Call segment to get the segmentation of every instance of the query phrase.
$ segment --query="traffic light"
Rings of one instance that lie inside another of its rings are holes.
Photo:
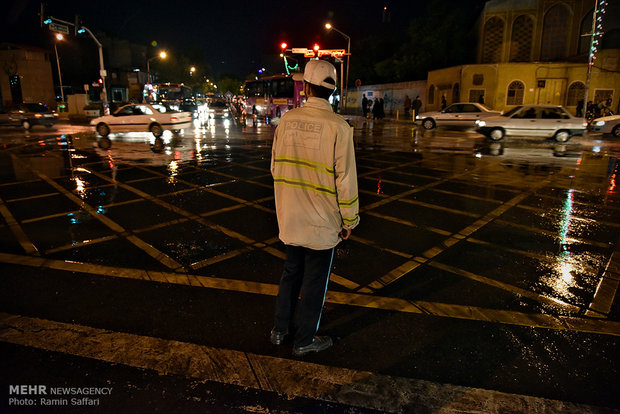
[[[315,43],[313,47],[313,49],[316,53],[317,52],[320,50],[320,46],[319,45]]]
[[[286,42],[282,42],[280,45],[281,49],[284,51],[287,47],[288,46]]]
[[[81,18],[77,15],[75,15],[74,34],[76,37],[78,33],[83,33],[80,30],[82,26],[82,22]]]

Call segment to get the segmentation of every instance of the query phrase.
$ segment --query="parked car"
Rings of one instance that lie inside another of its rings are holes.
[[[598,118],[592,120],[590,124],[589,129],[594,132],[600,132],[604,134],[610,134],[617,138],[620,138],[620,115],[612,115]]]
[[[438,126],[451,126],[474,127],[477,120],[484,119],[493,116],[497,116],[502,113],[498,111],[494,111],[479,103],[453,103],[441,111],[421,113],[416,115],[416,120],[421,120],[422,126],[426,129],[432,129]]]
[[[57,122],[58,114],[54,111],[49,109],[46,105],[39,103],[24,103],[6,107],[3,111],[0,111],[0,124],[19,126],[21,125],[24,129],[29,129],[36,125],[44,125],[47,127],[51,127]]]
[[[210,118],[226,118],[230,117],[230,111],[227,103],[223,100],[214,100],[208,104],[207,112]]]
[[[551,105],[520,105],[499,116],[487,118],[476,122],[478,132],[486,136],[493,141],[500,141],[506,136],[533,136],[553,138],[558,142],[567,142],[572,136],[585,134],[587,125],[582,118],[573,117],[563,106]]]
[[[174,111],[162,104],[129,104],[121,107],[112,114],[99,117],[91,120],[90,125],[93,126],[98,134],[106,138],[110,133],[125,132],[151,132],[155,137],[159,137],[163,135],[164,130],[180,130],[191,126],[192,120],[192,114],[188,112],[182,112]]]

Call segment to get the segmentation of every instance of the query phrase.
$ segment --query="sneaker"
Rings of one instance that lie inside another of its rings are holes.
[[[271,343],[275,345],[279,345],[282,344],[286,336],[287,334],[288,336],[288,331],[282,332],[278,332],[274,327],[271,331],[270,335],[270,339]]]
[[[293,349],[293,354],[297,356],[302,356],[310,352],[319,352],[324,350],[332,346],[333,342],[331,338],[327,336],[315,336],[312,343],[306,346],[295,346]]]

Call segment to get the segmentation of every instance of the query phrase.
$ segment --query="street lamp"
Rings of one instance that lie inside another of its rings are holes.
[[[349,74],[350,56],[350,48],[351,40],[349,36],[339,30],[329,23],[325,23],[325,28],[328,30],[333,30],[345,37],[348,43],[347,50],[347,59],[346,78],[345,82],[347,86],[347,98],[348,96],[348,78]],[[341,84],[341,99],[342,102],[344,96],[343,93],[343,87]],[[344,108],[344,104],[341,102],[341,108]]]
[[[190,69],[190,76],[192,76],[196,70],[195,66],[191,66]]]
[[[149,84],[151,84],[150,69],[150,61],[157,58],[165,59],[167,56],[166,52],[164,50],[157,55],[147,59],[147,79]]]
[[[57,42],[58,44],[57,40],[54,44],[55,52],[56,56],[58,73],[60,85],[61,97],[62,104],[64,107],[65,103],[64,92],[62,79],[61,74],[59,59],[59,57],[57,49]],[[65,38],[64,37],[61,33],[57,33],[55,37],[59,41],[63,40]]]

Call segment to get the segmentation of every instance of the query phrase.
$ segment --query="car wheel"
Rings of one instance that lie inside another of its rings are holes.
[[[614,127],[612,131],[612,135],[617,138],[620,138],[620,125],[618,125]]]
[[[163,128],[158,124],[154,124],[150,126],[149,131],[157,138],[161,137],[163,134]]]
[[[499,141],[503,139],[505,135],[504,131],[500,128],[495,128],[490,131],[488,137],[493,141]]]
[[[561,131],[557,131],[554,137],[555,141],[558,142],[567,142],[570,138],[570,134],[569,132],[564,130],[559,130]]]
[[[429,130],[435,128],[436,124],[434,120],[431,118],[427,118],[423,120],[422,125],[425,129]]]
[[[110,133],[110,129],[105,123],[101,123],[97,125],[96,130],[99,135],[103,137],[107,137]]]
[[[22,125],[25,130],[28,130],[32,128],[32,124],[28,120],[24,120],[23,122],[22,120]]]

